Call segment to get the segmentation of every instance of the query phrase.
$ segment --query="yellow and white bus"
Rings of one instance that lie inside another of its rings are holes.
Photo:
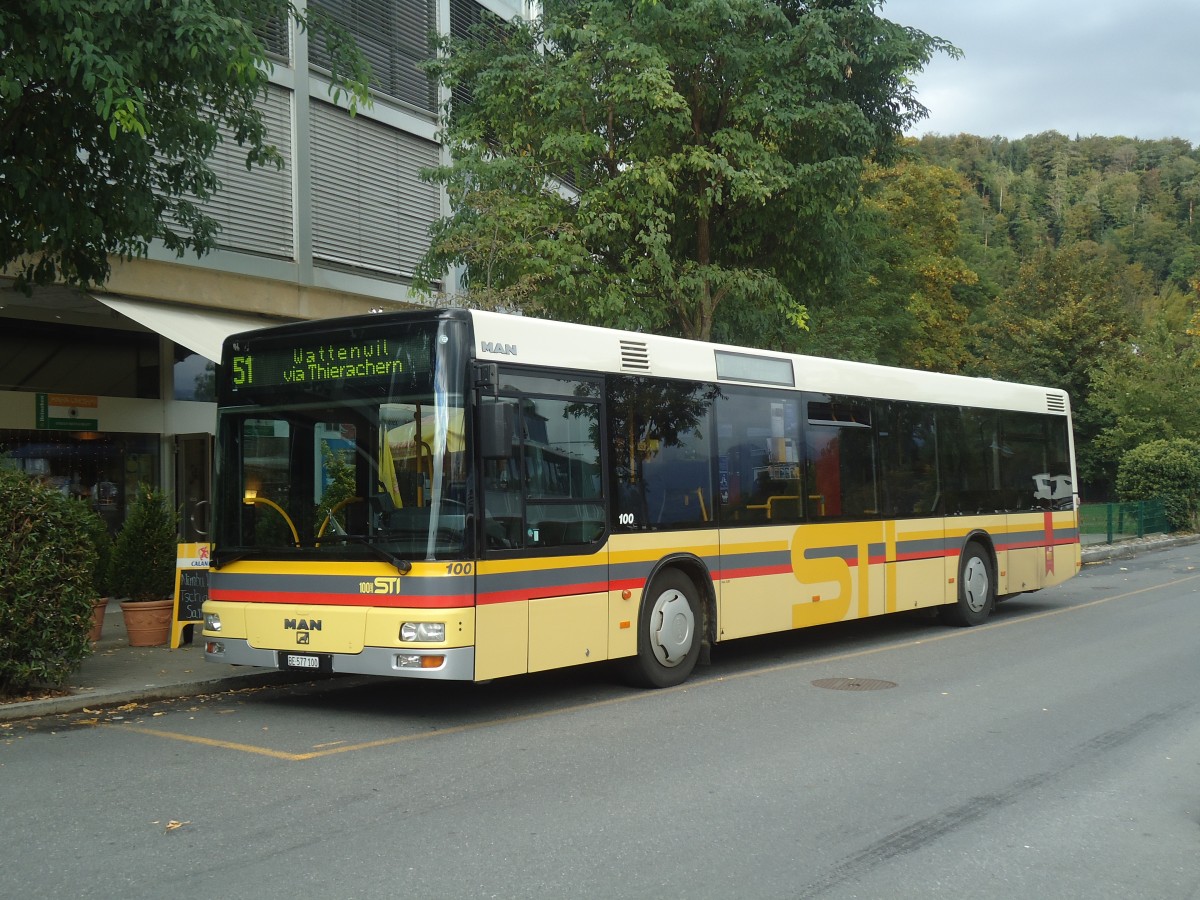
[[[1081,567],[1069,398],[1061,390],[748,349],[454,308],[281,326],[229,337],[220,371],[214,539],[203,635],[207,660],[270,668],[477,681],[604,660],[622,660],[635,679],[651,687],[679,684],[718,641],[935,606],[949,623],[983,623],[999,598],[1061,583]]]

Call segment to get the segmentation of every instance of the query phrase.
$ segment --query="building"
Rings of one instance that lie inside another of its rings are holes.
[[[326,50],[322,41],[290,23],[265,36],[275,65],[264,109],[271,139],[285,158],[285,168],[246,170],[242,151],[233,141],[219,149],[212,163],[224,187],[207,207],[222,226],[218,250],[197,261],[152,246],[148,258],[117,264],[103,291],[83,292],[63,287],[36,290],[32,297],[0,291],[0,465],[18,467],[92,503],[115,529],[139,481],[165,489],[182,513],[184,540],[204,540],[207,534],[215,411],[212,381],[225,335],[270,323],[351,314],[419,302],[408,291],[414,267],[427,248],[429,224],[449,210],[442,190],[419,179],[421,169],[443,161],[437,134],[438,89],[418,66],[432,54],[430,33],[461,33],[487,9],[507,19],[524,12],[521,0],[311,0],[348,28],[371,63],[373,105],[352,116],[330,97]]]

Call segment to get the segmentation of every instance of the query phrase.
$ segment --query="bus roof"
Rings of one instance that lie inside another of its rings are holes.
[[[480,361],[516,363],[568,369],[644,375],[702,381],[782,386],[815,392],[1068,415],[1069,399],[1065,390],[812,356],[804,356],[484,311],[470,311],[474,324],[475,356]]]
[[[275,334],[318,335],[327,329],[372,327],[396,320],[445,317],[472,320],[474,335],[473,354],[478,361],[543,366],[555,369],[643,375],[697,381],[764,385],[831,394],[1069,415],[1070,397],[1060,389],[827,358],[791,354],[486,311],[452,308],[404,311],[334,319],[298,322],[230,336],[227,341],[249,341]]]

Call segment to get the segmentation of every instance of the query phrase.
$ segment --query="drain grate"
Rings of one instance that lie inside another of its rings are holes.
[[[897,683],[880,679],[844,677],[813,680],[811,684],[816,687],[834,690],[857,691],[863,691],[882,690],[896,687]]]

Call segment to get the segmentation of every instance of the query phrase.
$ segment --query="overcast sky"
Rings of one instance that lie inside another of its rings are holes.
[[[886,0],[881,16],[947,40],[964,52],[958,61],[938,55],[916,79],[919,99],[931,112],[911,133],[969,134],[1015,138],[1051,130],[1073,137],[1094,135],[1151,138],[1181,137],[1200,148],[1200,0]]]

